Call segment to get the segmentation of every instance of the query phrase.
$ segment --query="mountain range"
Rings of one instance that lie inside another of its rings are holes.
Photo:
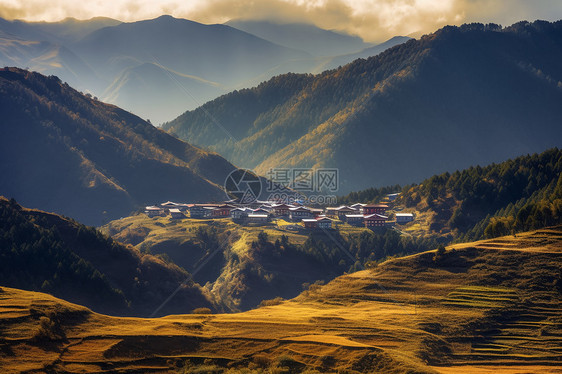
[[[227,176],[235,167],[217,154],[197,148],[175,138],[138,117],[115,106],[103,103],[81,94],[56,77],[49,77],[15,68],[0,69],[0,111],[2,115],[0,145],[0,172],[4,177],[0,181],[0,190],[3,195],[15,198],[25,205],[70,216],[90,225],[96,225],[126,215],[143,206],[169,200],[200,201],[224,200],[225,196],[222,187]]]
[[[225,24],[206,25],[184,19],[162,16],[156,19],[127,23],[101,17],[83,21],[72,19],[51,23],[0,20],[0,65],[27,68],[48,75],[56,75],[74,87],[131,111],[146,119],[151,119],[155,124],[171,120],[186,110],[196,108],[208,101],[234,89],[253,86],[276,75],[289,72],[318,72],[328,67],[335,55],[354,53],[371,46],[359,38],[318,28],[312,25],[277,24],[265,21],[260,23],[262,32],[257,36]],[[271,39],[286,42],[296,35],[301,44],[277,43]],[[349,63],[355,56],[337,56],[339,63]],[[315,56],[321,46],[328,56]],[[267,25],[276,32],[264,32]],[[282,41],[273,36],[287,35]],[[247,23],[238,23],[242,30]]]
[[[562,68],[558,62],[562,57],[562,22],[521,22],[505,28],[495,25],[471,24],[458,27],[448,26],[434,33],[391,48],[375,57],[357,60],[338,69],[318,74],[288,74],[276,77],[253,88],[236,91],[220,97],[164,125],[164,129],[195,144],[215,150],[234,163],[253,169],[264,175],[272,168],[309,168],[336,167],[340,173],[340,194],[368,187],[417,182],[429,175],[502,160],[522,154],[542,151],[550,147],[560,146],[562,113]],[[216,131],[206,113],[213,113],[213,120],[223,124],[228,132]]]

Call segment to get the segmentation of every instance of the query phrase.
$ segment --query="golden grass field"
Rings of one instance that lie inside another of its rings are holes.
[[[430,372],[453,373],[562,373],[562,294],[556,283],[562,269],[562,226],[503,238],[451,246],[442,257],[432,251],[387,261],[372,269],[342,276],[324,286],[314,286],[296,298],[279,304],[236,314],[177,315],[154,319],[126,318],[104,316],[47,295],[2,287],[0,293],[0,372],[106,373],[167,372],[192,373],[317,373],[405,373]]]

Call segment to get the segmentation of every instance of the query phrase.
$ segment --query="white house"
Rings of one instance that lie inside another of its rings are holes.
[[[390,193],[392,194],[387,194],[386,196],[388,200],[388,201],[392,202],[393,201],[400,196],[400,193]]]
[[[332,227],[332,220],[326,217],[321,217],[317,218],[317,227],[321,229],[331,229]]]
[[[397,224],[405,224],[414,221],[414,217],[415,218],[413,213],[396,213],[395,215]]]
[[[234,220],[239,220],[247,218],[249,214],[253,212],[253,210],[249,208],[235,208],[230,211],[230,217]]]
[[[358,203],[348,206],[353,209],[357,214],[362,214],[363,212],[363,206],[367,205],[362,203],[361,203]]]
[[[169,209],[170,214],[172,219],[178,219],[185,218],[184,214],[177,208],[171,208],[173,209]]]
[[[248,214],[248,221],[251,223],[267,223],[269,220],[269,215],[267,214],[257,213],[253,212],[253,213]]]
[[[313,212],[308,208],[304,207],[300,206],[302,207],[297,207],[289,208],[289,216],[291,220],[298,221],[302,219],[306,219],[311,218],[314,216]]]
[[[148,217],[152,218],[153,217],[160,216],[164,215],[164,211],[162,208],[155,206],[148,206],[146,207],[145,208],[145,213]]]

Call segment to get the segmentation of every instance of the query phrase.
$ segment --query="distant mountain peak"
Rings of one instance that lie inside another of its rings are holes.
[[[311,23],[288,22],[284,22],[277,20],[271,20],[235,19],[227,22],[225,24],[258,36],[269,41],[288,47],[303,50],[317,56],[334,56],[358,51],[372,45],[363,41],[360,37],[347,34],[340,31],[329,30],[323,29]]]

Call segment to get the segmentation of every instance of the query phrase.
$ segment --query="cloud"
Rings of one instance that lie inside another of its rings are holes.
[[[91,0],[87,2],[78,2],[74,0],[0,0],[0,17],[11,19],[42,20],[55,21],[71,16],[80,19],[85,19],[97,16],[105,16],[127,21],[153,18],[163,14],[168,14],[205,23],[221,23],[234,18],[272,19],[295,22],[311,22],[323,28],[340,30],[359,35],[370,41],[381,41],[396,35],[408,35],[414,33],[428,33],[448,24],[460,24],[466,22],[492,22],[508,25],[522,19],[532,20],[537,19],[557,20],[562,17],[562,3],[558,0],[355,0],[152,0]]]

